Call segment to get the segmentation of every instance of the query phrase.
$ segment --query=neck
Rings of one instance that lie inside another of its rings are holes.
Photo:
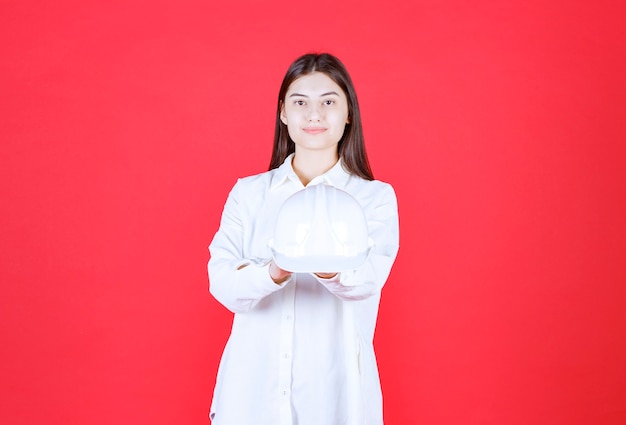
[[[304,186],[308,185],[308,183],[316,177],[323,174],[332,168],[337,162],[339,160],[337,151],[304,151],[304,152],[296,150],[292,163],[292,167]]]

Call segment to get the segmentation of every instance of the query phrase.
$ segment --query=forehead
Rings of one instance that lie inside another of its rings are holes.
[[[303,94],[309,96],[318,96],[326,93],[335,92],[345,98],[345,94],[338,84],[333,81],[329,76],[321,72],[312,72],[314,73],[307,74],[298,78],[292,82],[287,91],[287,96],[293,93]]]

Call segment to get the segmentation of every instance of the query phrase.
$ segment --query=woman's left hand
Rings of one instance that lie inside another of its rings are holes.
[[[315,275],[316,276],[323,279],[330,279],[335,277],[338,273],[334,272],[336,273],[314,273]]]

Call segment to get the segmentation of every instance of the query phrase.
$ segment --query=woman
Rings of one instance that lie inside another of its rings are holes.
[[[235,314],[231,333],[220,363],[210,416],[214,425],[314,425],[383,424],[382,397],[372,342],[381,290],[389,274],[398,250],[398,219],[395,193],[390,185],[373,179],[364,146],[359,108],[353,84],[343,64],[330,54],[307,54],[297,59],[288,69],[279,91],[274,146],[268,172],[238,180],[227,198],[219,229],[210,246],[211,258],[208,265],[210,289],[215,298]],[[364,265],[354,270],[337,272],[295,273],[279,268],[272,258],[268,243],[272,236],[278,211],[285,199],[308,185],[329,184],[347,192],[359,202],[365,213],[370,235],[376,245]]]

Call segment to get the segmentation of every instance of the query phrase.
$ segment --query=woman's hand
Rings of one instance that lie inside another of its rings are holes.
[[[280,284],[284,282],[290,278],[292,273],[284,270],[279,267],[272,258],[269,268],[269,273],[271,278],[276,284]]]
[[[327,279],[334,278],[338,273],[334,272],[336,273],[313,273],[318,277],[323,279]]]

